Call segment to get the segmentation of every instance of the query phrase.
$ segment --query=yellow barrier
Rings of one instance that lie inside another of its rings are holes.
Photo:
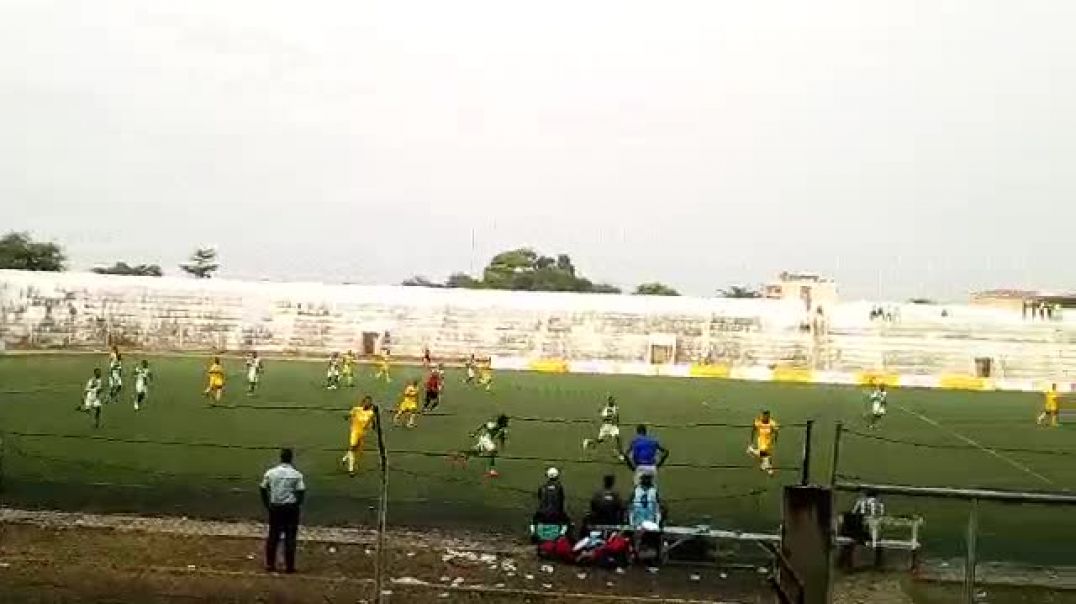
[[[863,371],[855,373],[855,381],[856,385],[873,386],[881,384],[890,387],[895,387],[899,385],[901,377],[897,374],[873,371]]]
[[[939,387],[943,389],[976,390],[988,390],[992,388],[992,383],[989,379],[959,374],[950,374],[940,376],[939,381]]]
[[[814,378],[813,371],[809,369],[803,369],[791,367],[777,367],[773,369],[772,376],[772,381],[783,382],[814,383]]]
[[[689,369],[689,376],[694,377],[721,378],[729,378],[731,374],[731,368],[726,365],[712,365],[692,364]]]
[[[548,373],[567,373],[569,369],[568,362],[562,359],[536,359],[528,362],[528,369],[532,371]]]

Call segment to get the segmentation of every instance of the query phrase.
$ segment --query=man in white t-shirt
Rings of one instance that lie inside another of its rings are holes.
[[[305,485],[303,475],[292,465],[293,451],[289,448],[283,448],[280,453],[280,464],[271,468],[264,474],[260,487],[262,501],[269,513],[269,531],[266,543],[266,569],[270,572],[276,572],[276,554],[280,538],[283,534],[285,549],[285,573],[295,573],[295,557],[297,533],[300,519],[300,511],[305,495]]]

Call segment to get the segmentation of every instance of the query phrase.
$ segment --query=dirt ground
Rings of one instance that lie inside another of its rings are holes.
[[[262,526],[252,523],[205,522],[180,518],[149,518],[130,516],[104,516],[0,509],[0,600],[7,602],[154,602],[374,602],[374,534],[366,530],[324,528],[303,529],[298,555],[299,572],[293,576],[263,572]],[[739,565],[695,567],[667,566],[653,572],[642,567],[621,572],[550,565],[534,557],[530,547],[511,540],[463,534],[437,534],[394,531],[388,539],[385,588],[389,603],[470,602],[517,604],[523,602],[719,602],[759,604],[774,602],[764,569]],[[905,575],[861,573],[841,579],[835,588],[835,603],[912,604]]]
[[[264,573],[260,526],[234,523],[204,523],[188,520],[76,515],[5,510],[0,517],[0,596],[4,602],[168,602],[212,600],[218,602],[368,602],[374,599],[373,571],[375,555],[372,533],[362,531],[327,529],[305,531],[298,552],[299,573],[290,575]],[[619,572],[550,565],[534,558],[529,547],[461,537],[400,532],[391,535],[385,586],[389,602],[600,602],[623,601],[707,602],[771,602],[766,576],[754,568],[704,569],[667,566],[653,572],[638,567]]]

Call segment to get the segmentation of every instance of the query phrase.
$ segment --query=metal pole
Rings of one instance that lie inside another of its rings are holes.
[[[808,420],[805,427],[801,466],[801,485],[808,485],[810,481],[811,448],[814,420]]]
[[[832,453],[830,477],[829,484],[831,487],[835,485],[837,478],[839,465],[840,445],[843,429],[843,422],[837,422],[835,428],[834,443]]]
[[[978,508],[979,504],[978,499],[972,499],[969,514],[966,539],[967,550],[965,564],[964,593],[965,597],[964,600],[969,604],[974,604],[975,600],[975,588],[977,557]]]
[[[381,475],[381,488],[379,506],[377,532],[375,564],[375,594],[374,601],[385,602],[384,589],[384,572],[385,547],[384,545],[387,519],[388,486],[387,457],[382,428],[381,413],[379,406],[375,406],[375,426],[377,438]]]

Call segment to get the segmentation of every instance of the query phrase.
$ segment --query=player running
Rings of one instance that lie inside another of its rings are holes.
[[[619,459],[621,455],[622,446],[620,438],[619,417],[619,408],[614,396],[610,395],[607,400],[605,406],[601,409],[599,413],[601,424],[596,439],[585,438],[582,443],[584,453],[611,438]]]
[[[488,461],[487,477],[495,478],[500,476],[495,467],[499,451],[505,447],[507,439],[509,420],[508,416],[501,414],[494,419],[480,425],[471,435],[476,441],[469,450],[460,452],[456,457],[458,463],[465,464],[471,457],[485,457]]]
[[[247,392],[248,396],[253,396],[259,384],[261,375],[264,370],[263,362],[256,351],[250,351],[246,360],[248,390]]]
[[[877,428],[887,412],[887,393],[885,384],[879,383],[873,391],[868,396],[867,424],[867,428],[872,430]]]
[[[472,353],[465,362],[465,378],[464,383],[468,385],[475,385],[477,378],[477,366],[478,366],[475,354]]]
[[[1052,383],[1049,388],[1044,394],[1043,410],[1038,416],[1036,421],[1037,425],[1055,427],[1059,426],[1059,412],[1060,408],[1059,399],[1060,397],[1056,383]]]
[[[110,353],[108,381],[108,403],[116,401],[122,389],[122,358],[117,346],[113,346]]]
[[[492,363],[491,359],[487,358],[481,361],[478,366],[478,383],[479,387],[483,387],[487,391],[491,391],[493,383],[493,378]]]
[[[760,460],[760,469],[766,472],[770,476],[774,475],[772,459],[779,429],[777,422],[771,416],[769,410],[763,410],[760,415],[754,420],[751,433],[751,440],[747,452]]]
[[[364,446],[366,433],[377,418],[377,408],[373,405],[372,396],[366,395],[361,399],[361,404],[352,408],[347,415],[350,429],[348,447],[341,461],[350,476],[354,476],[357,463],[361,457]]]
[[[207,386],[203,395],[210,399],[210,403],[220,403],[225,385],[225,377],[224,370],[219,357],[214,357],[210,365],[207,370]]]
[[[414,380],[405,387],[403,397],[397,408],[393,418],[393,424],[398,426],[406,416],[406,428],[414,428],[416,416],[419,410],[418,397],[418,380]]]
[[[423,348],[423,366],[427,369],[434,369],[433,365],[431,352],[428,346]]]
[[[387,383],[391,383],[390,370],[391,357],[388,349],[384,349],[381,354],[378,361],[378,365],[374,376],[376,380],[383,380]]]
[[[82,404],[78,409],[81,411],[93,414],[94,422],[94,428],[100,428],[100,422],[101,409],[102,373],[100,368],[94,368],[92,376],[87,381],[84,387]]]
[[[134,372],[135,378],[135,395],[133,405],[135,411],[139,411],[145,403],[148,393],[149,385],[152,380],[152,374],[149,365],[148,360],[144,359],[136,367]]]
[[[333,352],[330,357],[326,375],[326,389],[331,390],[335,390],[339,387],[341,375],[341,363],[339,354],[337,352]]]
[[[434,411],[439,406],[440,398],[444,384],[444,374],[442,366],[438,366],[430,371],[425,384],[424,398],[422,412],[427,413]]]
[[[354,352],[349,349],[345,353],[342,359],[341,367],[342,379],[345,386],[350,388],[355,386],[355,367],[357,362],[357,358]]]

